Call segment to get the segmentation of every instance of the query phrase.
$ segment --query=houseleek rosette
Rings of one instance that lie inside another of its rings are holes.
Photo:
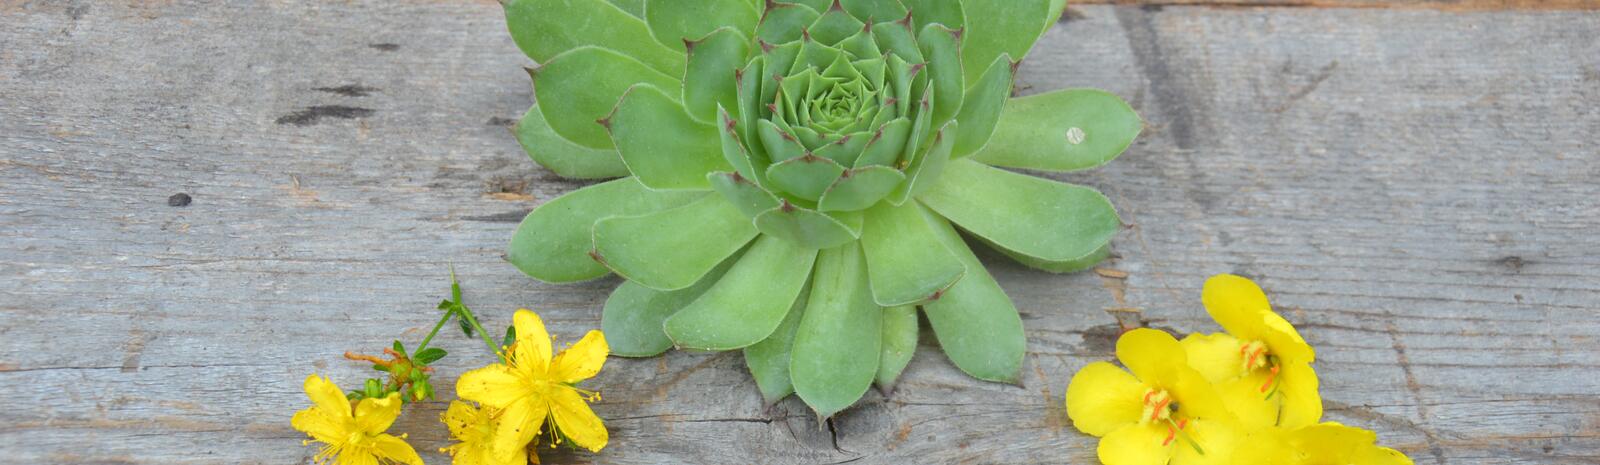
[[[957,233],[957,229],[1030,267],[1055,272],[1079,271],[1103,259],[1120,220],[1108,200],[1094,189],[1005,171],[996,166],[1065,172],[1102,165],[1125,150],[1142,124],[1125,102],[1103,91],[1075,89],[1011,98],[1013,78],[1020,59],[1065,8],[1061,0],[809,0],[792,3],[752,0],[509,0],[505,5],[511,36],[539,66],[530,69],[537,101],[514,131],[536,162],[568,178],[620,178],[588,186],[545,203],[525,217],[510,245],[508,259],[531,277],[553,283],[583,281],[615,272],[626,280],[605,302],[602,325],[615,355],[644,357],[671,349],[742,350],[759,388],[770,403],[794,392],[824,418],[855,403],[873,383],[887,389],[909,362],[919,338],[918,307],[925,314],[945,354],[958,368],[981,380],[1016,382],[1026,345],[1019,312]]]

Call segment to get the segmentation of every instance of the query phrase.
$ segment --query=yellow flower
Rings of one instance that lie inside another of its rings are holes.
[[[508,363],[492,365],[465,373],[456,385],[458,397],[500,410],[492,447],[497,456],[506,457],[523,448],[538,435],[544,422],[551,424],[558,442],[564,437],[578,446],[597,452],[607,444],[608,432],[585,400],[598,400],[598,394],[577,388],[574,384],[597,375],[610,351],[601,331],[590,331],[579,342],[552,358],[551,340],[540,318],[533,312],[523,309],[516,312],[513,319],[516,335],[516,342],[506,350]]]
[[[492,453],[493,442],[499,422],[496,417],[497,411],[490,407],[479,408],[465,402],[452,401],[446,412],[442,415],[441,420],[449,429],[452,439],[460,442],[439,450],[453,456],[453,465],[522,465],[530,461],[526,448],[517,448],[511,455],[502,457]],[[535,456],[532,463],[539,463]]]
[[[1274,312],[1262,290],[1249,279],[1224,273],[1208,279],[1203,288],[1202,300],[1208,313],[1225,330],[1226,334],[1192,334],[1181,341],[1191,366],[1213,383],[1224,402],[1237,416],[1245,428],[1252,430],[1275,425],[1290,429],[1317,424],[1323,412],[1316,374],[1311,367],[1315,353],[1291,324]]]
[[[1373,432],[1336,423],[1328,422],[1291,430],[1276,428],[1264,429],[1253,434],[1248,438],[1249,445],[1236,448],[1233,463],[1240,465],[1337,465],[1350,464],[1373,465],[1413,465],[1412,460],[1396,450],[1375,445],[1376,436]]]
[[[359,465],[392,464],[423,465],[423,461],[411,446],[400,437],[384,434],[400,413],[402,403],[398,392],[381,399],[366,398],[360,401],[352,412],[351,403],[337,385],[324,378],[313,375],[304,380],[304,389],[313,403],[311,407],[296,413],[290,421],[294,428],[307,434],[314,440],[327,444],[313,457],[317,464]]]
[[[1066,399],[1068,414],[1078,429],[1088,434],[1102,438],[1098,447],[1098,457],[1105,465],[1163,465],[1224,464],[1241,435],[1234,418],[1226,409],[1209,383],[1187,364],[1186,356],[1179,342],[1165,332],[1148,329],[1134,329],[1117,340],[1116,356],[1132,374],[1106,362],[1091,363],[1076,373],[1069,384]]]

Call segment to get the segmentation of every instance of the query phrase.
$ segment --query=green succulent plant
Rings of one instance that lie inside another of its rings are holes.
[[[1093,189],[1006,171],[996,166],[1065,172],[1098,166],[1121,154],[1143,125],[1124,101],[1102,90],[1072,89],[1012,98],[1013,79],[1020,59],[1062,12],[1063,0],[623,0],[506,0],[505,9],[512,38],[539,66],[529,69],[537,102],[514,130],[534,161],[567,178],[620,178],[584,187],[543,204],[525,217],[510,244],[508,260],[528,275],[551,284],[581,281],[616,273],[626,280],[605,302],[602,325],[614,355],[654,356],[672,348],[720,351],[742,349],[757,385],[769,403],[795,393],[824,418],[854,404],[875,383],[887,390],[910,361],[918,340],[920,307],[947,357],[975,379],[1016,382],[1027,343],[1015,306],[958,234],[957,229],[1032,268],[1061,273],[1086,268],[1105,258],[1120,221],[1109,200]]]

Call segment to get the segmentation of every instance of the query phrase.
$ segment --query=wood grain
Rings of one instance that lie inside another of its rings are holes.
[[[1593,463],[1600,450],[1600,311],[1600,160],[1594,135],[1600,133],[1600,16],[1574,12],[1076,6],[1074,15],[1048,34],[1018,75],[1024,94],[1075,85],[1102,87],[1127,97],[1150,126],[1128,154],[1100,170],[1051,177],[1093,185],[1109,194],[1127,223],[1105,272],[1049,276],[978,249],[1024,313],[1030,347],[1022,387],[977,382],[958,373],[926,339],[892,396],[870,393],[863,403],[820,426],[795,399],[765,410],[738,354],[675,354],[643,360],[612,359],[594,385],[606,395],[597,408],[614,435],[604,454],[553,453],[545,463],[1094,463],[1094,441],[1071,428],[1061,398],[1073,370],[1110,357],[1116,322],[1104,308],[1139,307],[1147,324],[1181,333],[1216,330],[1199,307],[1198,285],[1211,273],[1233,272],[1255,277],[1317,348],[1328,419],[1367,427],[1423,464]],[[397,335],[420,339],[447,290],[447,263],[456,264],[471,304],[497,330],[517,307],[537,308],[564,339],[594,328],[613,279],[563,286],[536,284],[501,260],[502,248],[526,210],[583,184],[559,179],[529,162],[505,128],[532,102],[522,64],[494,2],[168,2],[0,2],[0,278],[0,389],[10,402],[0,413],[0,464],[299,464],[314,452],[287,423],[306,403],[299,382],[312,371],[351,384],[371,373],[338,357],[345,350],[376,351]],[[395,429],[429,452],[445,444],[438,402],[405,413]],[[441,386],[489,358],[472,339],[442,337]],[[168,206],[178,192],[192,197],[187,207]]]

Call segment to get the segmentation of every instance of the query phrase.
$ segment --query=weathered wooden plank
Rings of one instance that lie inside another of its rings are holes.
[[[1424,464],[1587,463],[1600,454],[1600,356],[1600,214],[1596,133],[1600,133],[1600,16],[1555,12],[1458,13],[1420,10],[1081,6],[1039,46],[1018,77],[1024,93],[1069,86],[1102,86],[1129,98],[1151,127],[1128,155],[1100,170],[1058,177],[1103,188],[1129,223],[1107,268],[1128,273],[1046,275],[982,254],[1023,312],[1031,341],[1023,388],[976,382],[958,373],[927,339],[892,397],[876,394],[822,428],[793,399],[766,411],[738,356],[676,353],[649,360],[612,360],[597,381],[614,441],[603,454],[552,454],[545,463],[1092,463],[1094,442],[1071,429],[1060,399],[1073,369],[1109,357],[1115,330],[1104,307],[1138,306],[1152,325],[1181,332],[1214,330],[1198,306],[1198,285],[1209,273],[1236,272],[1257,277],[1318,350],[1330,419],[1368,427]],[[0,463],[304,463],[312,452],[288,426],[288,416],[305,403],[298,384],[312,370],[349,383],[370,373],[337,357],[345,350],[376,350],[398,333],[420,337],[446,289],[445,263],[456,263],[473,306],[498,328],[519,305],[540,309],[556,334],[571,338],[598,325],[599,307],[615,279],[559,287],[530,282],[499,258],[517,219],[534,205],[579,186],[532,166],[503,127],[532,101],[518,55],[492,2],[50,3],[0,3],[0,293],[0,384],[12,402],[0,415]],[[429,450],[445,445],[435,403],[406,414],[396,428]],[[441,381],[488,359],[471,340],[451,336]],[[167,206],[180,191],[193,197],[186,207]]]

